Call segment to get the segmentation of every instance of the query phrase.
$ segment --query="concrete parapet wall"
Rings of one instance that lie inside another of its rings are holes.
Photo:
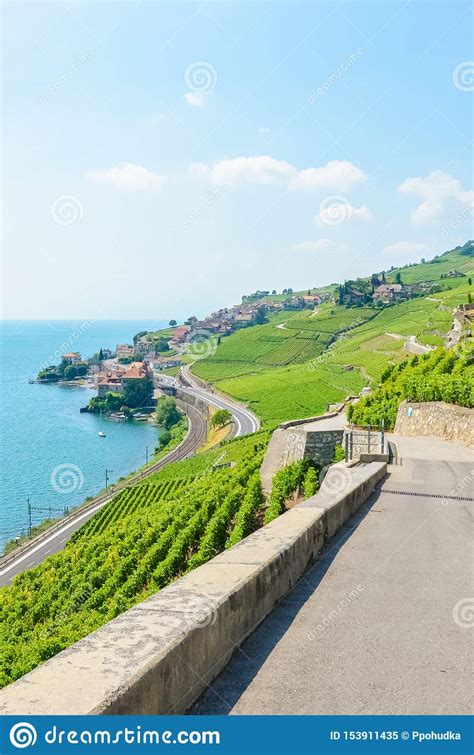
[[[448,440],[463,443],[474,448],[474,409],[441,402],[414,403],[405,401],[400,403],[394,433],[407,436],[438,436]]]
[[[14,683],[0,693],[0,712],[5,715],[62,714],[156,714],[181,713],[187,709],[222,668],[235,650],[300,578],[324,544],[367,499],[377,483],[386,474],[386,464],[373,462],[365,467],[348,468],[343,464],[335,465],[325,479],[319,493],[283,515],[236,545],[123,614]]]

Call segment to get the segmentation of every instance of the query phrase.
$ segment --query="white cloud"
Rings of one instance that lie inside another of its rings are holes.
[[[327,239],[321,239],[316,241],[308,241],[297,244],[291,247],[292,251],[297,252],[310,252],[319,252],[335,250],[337,248],[337,244],[333,240]]]
[[[191,172],[195,175],[208,176],[213,184],[222,185],[235,185],[248,183],[269,184],[279,179],[286,179],[294,173],[295,168],[287,162],[277,160],[269,156],[260,156],[256,157],[239,157],[221,161],[210,166],[200,163],[190,165]]]
[[[191,107],[200,108],[205,107],[209,97],[213,93],[209,91],[204,92],[189,92],[184,95],[185,100]]]
[[[420,243],[400,241],[390,245],[385,246],[382,251],[383,254],[395,261],[413,261],[413,257],[418,257],[424,254],[428,251],[428,247],[424,244]]]
[[[278,160],[269,155],[252,157],[242,156],[224,160],[210,165],[200,164],[192,164],[189,171],[195,175],[207,176],[212,183],[234,185],[249,183],[269,184],[279,181],[285,183],[292,189],[306,188],[327,189],[346,191],[356,184],[367,180],[366,174],[359,168],[349,161],[330,161],[325,166],[308,168],[298,171],[296,167],[286,161]]]
[[[441,170],[435,170],[425,177],[416,177],[408,178],[397,188],[401,193],[418,197],[424,201],[411,213],[411,219],[416,224],[425,222],[440,217],[444,212],[447,201],[451,200],[462,205],[472,205],[474,198],[474,191],[463,191],[459,180]]]
[[[353,185],[367,181],[368,177],[359,167],[348,161],[341,161],[336,160],[328,162],[325,166],[314,168],[308,168],[300,171],[290,180],[290,188],[328,188],[343,191],[349,190]]]
[[[359,207],[355,207],[342,197],[329,197],[321,203],[318,214],[315,219],[318,225],[335,226],[351,220],[355,220],[370,221],[374,219],[374,215],[365,203]]]
[[[91,181],[95,183],[100,183],[109,184],[119,189],[138,191],[158,189],[163,185],[165,178],[151,171],[144,167],[130,163],[126,162],[106,170],[89,171],[85,176]]]

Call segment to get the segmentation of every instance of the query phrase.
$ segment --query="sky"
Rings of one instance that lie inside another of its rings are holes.
[[[16,0],[3,6],[2,171],[3,318],[21,319],[118,318],[182,319],[241,301],[241,296],[256,289],[300,289],[335,282],[439,254],[472,238],[472,92],[474,88],[474,55],[471,42],[472,10],[467,2],[239,2],[200,3],[130,2],[23,3]]]

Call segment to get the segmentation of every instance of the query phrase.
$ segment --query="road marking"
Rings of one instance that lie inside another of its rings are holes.
[[[27,568],[29,568],[29,567],[34,565],[36,563],[33,561],[29,564],[28,564]]]
[[[49,554],[50,553],[52,549],[48,549],[45,553],[45,555]]]

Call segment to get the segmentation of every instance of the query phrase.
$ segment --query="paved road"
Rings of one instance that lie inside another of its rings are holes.
[[[213,407],[228,409],[232,414],[235,427],[233,435],[239,436],[255,432],[260,428],[260,423],[257,417],[249,410],[228,398],[205,389],[201,387],[196,379],[189,370],[188,366],[181,371],[185,381],[189,386],[185,388],[188,392],[200,398]]]
[[[389,467],[390,475],[358,514],[349,521],[298,584],[243,645],[191,712],[206,714],[464,714],[471,712],[469,678],[472,656],[473,599],[471,537],[474,494],[474,451],[438,440],[391,437],[398,447],[398,464]]]
[[[127,486],[132,482],[140,481],[159,470],[168,463],[184,459],[193,454],[204,443],[207,433],[207,424],[202,415],[193,406],[181,404],[181,408],[185,409],[189,419],[190,427],[187,435],[183,442],[166,456],[148,467],[146,471],[138,473],[124,483],[113,486],[109,492],[99,497],[86,508],[79,510],[67,519],[63,524],[35,539],[27,550],[22,550],[15,559],[0,569],[0,586],[10,583],[15,575],[35,566],[42,562],[46,557],[61,550],[74,532],[115,496],[119,490]]]

